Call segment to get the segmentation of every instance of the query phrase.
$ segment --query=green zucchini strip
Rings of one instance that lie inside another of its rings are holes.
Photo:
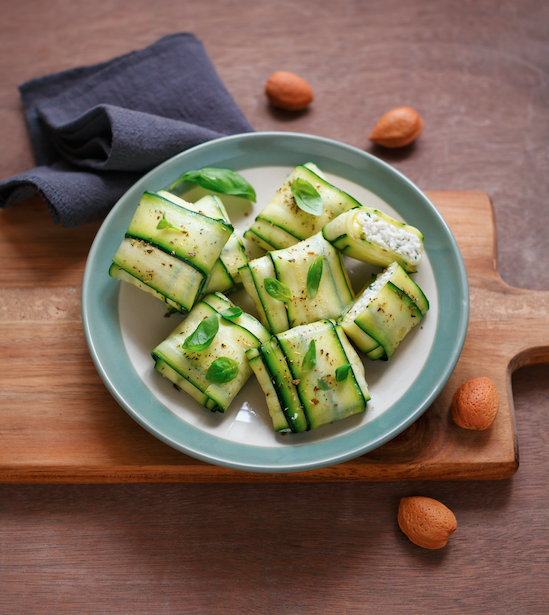
[[[428,302],[422,291],[408,275],[400,264],[395,261],[385,270],[378,275],[373,282],[362,291],[353,303],[348,306],[340,318],[340,323],[351,341],[372,360],[381,359],[388,360],[409,331],[419,323],[428,308]]]
[[[183,311],[185,309],[180,304],[159,292],[150,286],[150,282],[144,282],[137,278],[120,267],[113,263],[109,270],[109,275],[114,278],[116,278],[129,283],[154,296],[179,311]]]
[[[289,422],[283,409],[286,407],[281,396],[280,391],[273,385],[274,380],[265,363],[264,358],[259,348],[253,348],[246,351],[246,356],[250,367],[255,374],[262,389],[265,395],[270,416],[273,423],[273,428],[275,432],[279,432],[296,431],[292,429],[292,422]]]
[[[145,285],[155,291],[155,296],[162,295],[167,303],[171,301],[174,307],[180,306],[181,311],[189,311],[192,307],[196,298],[200,295],[206,279],[203,273],[198,270],[189,263],[171,255],[143,240],[132,238],[125,238],[122,242],[113,258],[113,264],[138,280],[142,285],[134,284],[141,289]],[[128,278],[116,274],[112,267],[109,271],[112,276],[128,282]]]

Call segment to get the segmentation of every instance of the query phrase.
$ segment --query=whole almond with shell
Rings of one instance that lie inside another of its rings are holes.
[[[268,79],[265,89],[265,93],[270,103],[274,106],[282,109],[294,111],[302,110],[309,106],[315,98],[311,87],[305,80],[296,74],[288,71],[277,71]]]
[[[454,393],[452,400],[451,408],[454,422],[460,427],[471,430],[485,430],[491,427],[496,417],[499,407],[497,392],[495,386],[489,378],[485,377],[480,377],[465,382],[460,385]]]
[[[401,499],[398,512],[398,523],[400,528],[414,544],[427,549],[438,549],[444,547],[457,526],[456,518],[452,511],[439,501],[429,497],[421,496],[412,496]]]
[[[382,116],[378,121],[369,137],[370,141],[388,148],[396,148],[403,147],[411,143],[418,138],[423,129],[424,123],[417,111],[410,107],[403,106],[393,109]]]

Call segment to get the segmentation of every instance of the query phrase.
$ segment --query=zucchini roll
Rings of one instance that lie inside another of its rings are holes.
[[[246,264],[247,260],[244,247],[237,233],[233,231],[214,266],[211,275],[205,294],[210,294],[217,291],[222,292],[233,292],[241,288],[240,277],[238,269]],[[158,191],[159,195],[181,206],[214,219],[220,220],[231,225],[230,219],[223,203],[218,196],[210,195],[204,197],[194,203],[190,203],[167,191]]]
[[[421,290],[399,263],[394,262],[374,279],[344,311],[339,322],[352,342],[372,360],[381,359],[388,360],[402,340],[414,326],[418,324],[429,307],[429,303]]]
[[[293,327],[328,318],[337,319],[345,307],[353,298],[353,291],[340,253],[319,233],[289,248],[270,252],[264,256],[251,261],[244,267],[240,269],[241,277],[244,287],[256,306],[261,322],[273,333],[279,333]]]
[[[341,213],[361,205],[355,199],[326,181],[317,167],[310,162],[305,165],[295,167],[284,183],[258,216],[251,228],[244,233],[244,237],[254,242],[267,251],[289,247],[321,231],[323,227]],[[300,209],[292,192],[292,184],[297,180],[301,180],[311,185],[318,193],[322,200],[323,209],[320,215],[315,215]]]
[[[399,262],[407,272],[415,272],[423,253],[423,236],[419,230],[414,227],[398,221],[392,218],[379,210],[367,207],[361,207],[342,214],[327,224],[323,229],[323,236],[344,254],[361,261],[382,267],[386,267],[394,261]]]
[[[152,352],[152,356],[155,361],[155,369],[206,408],[213,412],[224,412],[250,376],[252,372],[247,362],[245,352],[267,341],[271,336],[255,318],[236,307],[221,293],[215,293],[207,296],[197,303],[183,322],[162,342]]]
[[[115,256],[109,272],[111,276],[131,283],[155,296],[181,312],[190,311],[196,301],[205,291],[214,266],[233,231],[232,226],[220,220],[211,218],[178,205],[156,194],[145,192]]]
[[[370,397],[365,377],[363,364],[341,328],[332,320],[322,320],[306,325],[296,327],[273,337],[267,342],[246,352],[250,367],[256,375],[265,395],[274,430],[297,432],[306,431],[365,411]]]

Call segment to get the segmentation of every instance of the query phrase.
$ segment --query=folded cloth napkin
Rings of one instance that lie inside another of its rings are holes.
[[[190,33],[179,33],[165,37],[148,47],[94,66],[77,68],[31,81],[19,87],[37,164],[36,168],[0,182],[0,207],[5,207],[39,193],[47,204],[55,222],[70,228],[103,218],[122,195],[145,172],[174,155],[195,145],[226,135],[254,131],[220,80],[200,41]]]

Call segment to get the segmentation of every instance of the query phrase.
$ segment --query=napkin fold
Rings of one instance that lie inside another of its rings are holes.
[[[39,193],[47,204],[55,222],[69,228],[103,218],[122,195],[144,173],[177,153],[204,142],[224,136],[254,131],[219,78],[200,41],[191,33],[179,33],[164,37],[149,47],[93,66],[76,68],[28,82],[19,87],[37,166],[33,169],[0,182],[0,207],[5,207]]]

